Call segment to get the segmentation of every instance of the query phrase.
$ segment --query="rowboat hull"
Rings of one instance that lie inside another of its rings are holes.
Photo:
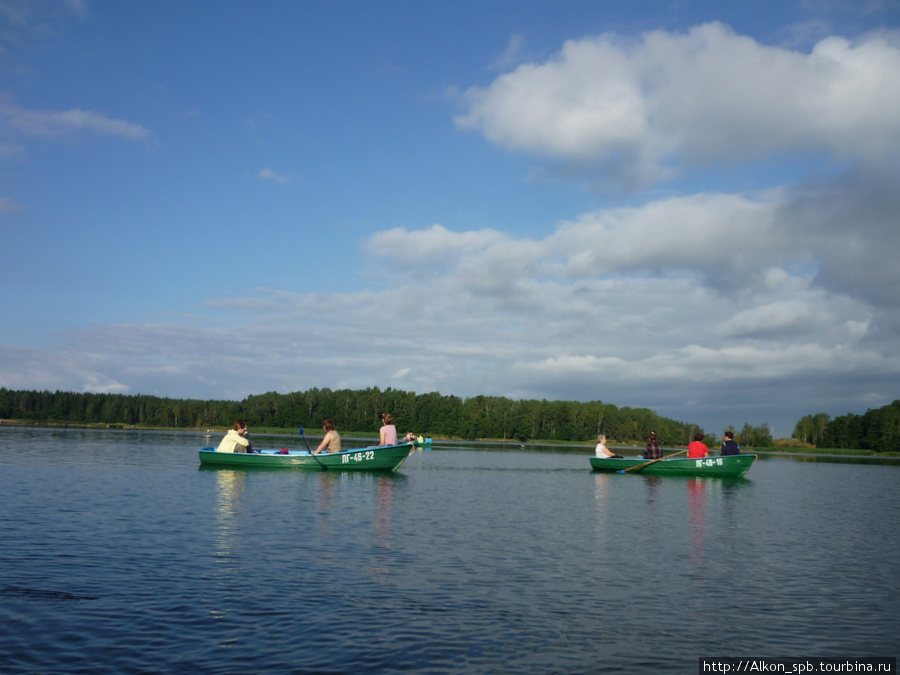
[[[208,465],[238,467],[278,467],[314,470],[353,471],[393,471],[399,468],[412,449],[411,442],[390,446],[376,446],[343,450],[338,453],[320,453],[314,456],[305,450],[296,451],[292,450],[283,455],[277,450],[262,450],[258,453],[231,453],[219,452],[213,447],[199,449],[199,457],[201,465]]]
[[[746,473],[757,459],[757,454],[742,454],[720,457],[711,457],[694,459],[680,458],[665,459],[626,472],[632,474],[688,476],[740,477]],[[645,459],[602,459],[595,457],[589,457],[593,471],[612,473],[622,471],[647,463]]]

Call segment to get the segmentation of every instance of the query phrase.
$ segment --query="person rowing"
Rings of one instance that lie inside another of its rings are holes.
[[[335,424],[333,420],[329,418],[324,420],[323,427],[325,434],[320,444],[312,454],[318,454],[324,450],[328,453],[335,453],[341,451],[341,440],[339,435],[335,429]]]

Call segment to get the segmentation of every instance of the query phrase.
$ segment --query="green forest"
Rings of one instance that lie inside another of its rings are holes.
[[[818,447],[825,447],[870,450],[878,452],[900,452],[900,400],[896,400],[892,403],[879,409],[871,409],[862,415],[848,414],[832,419],[827,414],[821,413],[805,416],[798,421],[793,436],[797,440]]]
[[[435,393],[417,394],[395,389],[335,390],[314,388],[307,391],[284,394],[272,392],[248,397],[241,401],[206,401],[138,395],[36,391],[16,391],[0,388],[0,418],[53,423],[94,424],[204,429],[229,427],[235,419],[246,419],[250,426],[294,430],[302,426],[314,433],[320,430],[324,419],[331,417],[344,432],[378,432],[381,412],[390,412],[400,433],[412,432],[443,438],[533,441],[594,441],[600,432],[617,442],[644,443],[651,429],[657,432],[660,442],[666,445],[684,445],[699,427],[663,417],[648,409],[623,407],[597,401],[585,403],[572,401],[514,400],[501,397],[477,396],[467,399]]]
[[[685,446],[695,432],[704,430],[695,425],[662,417],[650,409],[621,407],[599,401],[586,402],[533,400],[514,400],[502,397],[478,396],[467,399],[435,393],[418,394],[394,389],[336,390],[314,388],[306,391],[283,394],[273,392],[250,396],[241,401],[178,399],[141,395],[10,390],[0,387],[0,419],[51,423],[199,429],[230,427],[235,419],[246,419],[250,427],[292,430],[305,426],[314,435],[327,417],[335,420],[339,431],[375,434],[380,426],[380,414],[390,411],[401,435],[408,431],[441,438],[592,443],[600,432],[614,442],[644,444],[650,431],[656,431],[663,446]],[[861,415],[849,414],[832,419],[826,414],[807,415],[797,423],[793,436],[797,442],[816,447],[857,449],[881,452],[900,452],[900,400]],[[733,429],[741,447],[771,447],[776,444],[766,424],[756,427],[746,424],[740,429]],[[704,441],[711,447],[721,439],[708,432]]]

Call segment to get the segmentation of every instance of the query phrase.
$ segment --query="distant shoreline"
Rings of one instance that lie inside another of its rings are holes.
[[[147,431],[175,431],[189,433],[221,435],[228,431],[224,428],[211,427],[207,429],[192,427],[193,428],[99,423],[79,423],[6,419],[0,419],[0,426],[27,426],[84,429],[97,429]],[[741,449],[747,452],[769,454],[846,456],[864,458],[881,458],[900,457],[900,453],[881,453],[867,450],[851,449],[779,446]],[[564,449],[593,449],[594,445],[593,441],[569,441],[535,440],[524,441],[505,439],[474,439],[448,438],[424,434],[439,443],[454,444],[470,443],[474,444],[529,447],[554,447]],[[291,429],[254,428],[251,434],[263,436],[299,436],[298,432]],[[346,439],[365,440],[378,437],[377,432],[353,431],[346,431],[341,434]],[[608,443],[609,447],[640,453],[643,447],[633,443],[618,443],[614,441]],[[307,438],[322,438],[320,433],[305,434]],[[675,446],[664,447],[664,450],[679,450],[685,446]],[[711,448],[711,452],[715,452],[716,448]]]

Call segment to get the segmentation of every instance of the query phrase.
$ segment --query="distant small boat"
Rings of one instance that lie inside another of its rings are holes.
[[[650,463],[646,460],[626,458],[621,459],[590,457],[590,464],[594,471],[611,473],[622,472],[635,466],[628,474],[728,477],[741,477],[746,473],[757,459],[757,454],[742,454],[717,457],[695,458],[680,458],[664,459]],[[644,467],[636,468],[645,463]]]
[[[432,438],[424,438],[421,440],[417,440],[419,439],[408,441],[416,448],[421,448],[426,447],[430,448],[432,444]]]
[[[279,467],[315,470],[354,471],[394,471],[402,464],[412,450],[412,443],[402,443],[390,446],[374,446],[343,450],[337,453],[320,453],[313,456],[308,450],[298,450],[282,451],[271,449],[261,450],[257,453],[237,453],[219,452],[213,447],[199,449],[199,457],[201,465],[215,465],[237,467]]]

